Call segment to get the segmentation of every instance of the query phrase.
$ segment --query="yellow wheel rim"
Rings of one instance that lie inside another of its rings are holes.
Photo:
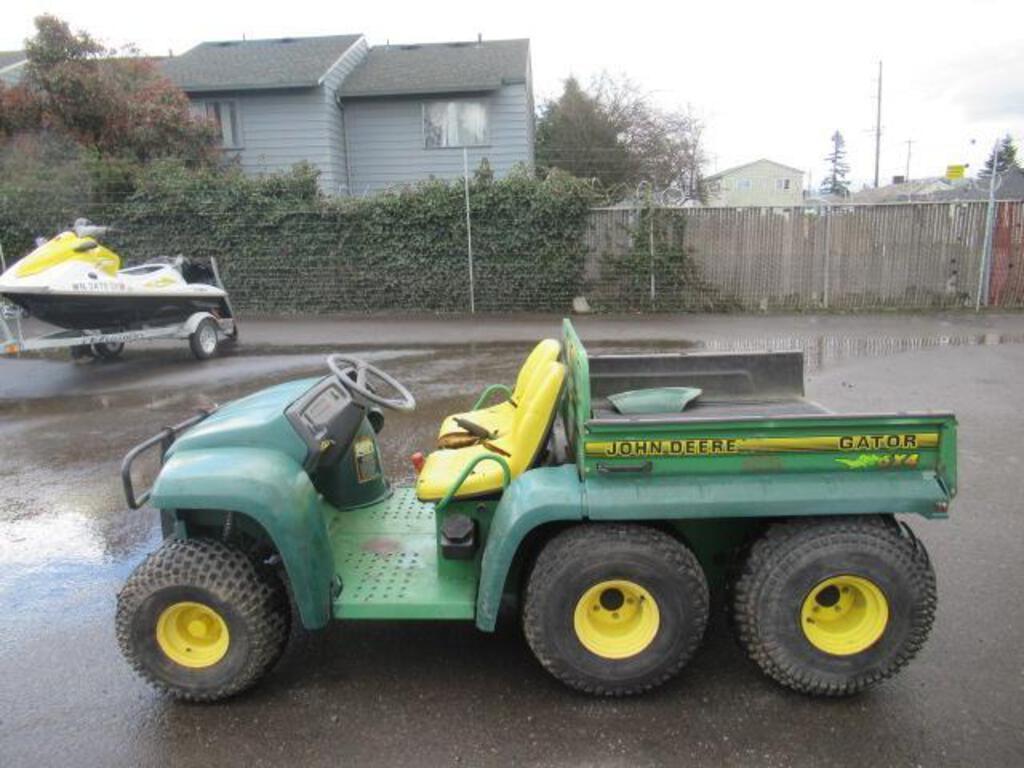
[[[815,648],[832,655],[845,656],[862,652],[876,643],[884,633],[889,619],[889,607],[887,599],[879,587],[868,579],[851,575],[840,575],[825,580],[814,587],[804,599],[801,610],[801,625],[806,637]]]
[[[604,658],[613,659],[623,659],[637,655],[649,646],[657,634],[660,623],[660,613],[656,602],[648,591],[634,582],[623,580],[610,580],[598,583],[588,589],[577,602],[574,614],[574,630],[581,644],[589,651]]]
[[[203,668],[213,666],[226,655],[229,645],[229,631],[223,618],[209,606],[194,602],[178,602],[165,609],[158,618],[156,629],[157,642],[166,656],[178,664],[190,668]]]

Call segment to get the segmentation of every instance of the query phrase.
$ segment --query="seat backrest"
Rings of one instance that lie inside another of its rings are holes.
[[[561,343],[555,339],[544,339],[535,346],[522,365],[518,374],[512,396],[512,400],[517,404],[523,400],[529,387],[533,376],[543,364],[556,361],[561,351]]]
[[[516,409],[512,428],[505,441],[510,453],[510,468],[515,477],[530,468],[543,446],[554,420],[567,373],[567,367],[555,359],[541,364],[531,378],[520,404]]]

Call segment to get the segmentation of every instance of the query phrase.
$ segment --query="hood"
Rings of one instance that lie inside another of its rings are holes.
[[[288,421],[284,410],[323,377],[318,377],[288,382],[268,388],[227,404],[199,423],[182,434],[173,444],[167,454],[168,458],[183,451],[230,447],[260,448],[285,453],[302,466],[307,458],[308,447]]]

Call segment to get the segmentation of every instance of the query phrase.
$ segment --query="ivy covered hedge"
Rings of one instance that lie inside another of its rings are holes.
[[[127,261],[180,253],[216,257],[237,310],[273,313],[395,310],[455,312],[469,309],[469,274],[463,182],[429,181],[398,192],[359,199],[326,199],[317,192],[315,172],[301,167],[289,174],[250,179],[238,172],[187,169],[172,161],[147,165],[133,180],[133,192],[123,201],[107,202],[88,188],[92,176],[73,163],[49,173],[6,175],[0,181],[0,242],[9,261],[25,253],[35,235],[49,236],[81,216],[119,228],[108,240]],[[591,197],[589,184],[557,172],[541,180],[524,171],[497,181],[483,168],[469,185],[475,280],[475,298],[477,311],[565,311],[582,288],[583,233]]]

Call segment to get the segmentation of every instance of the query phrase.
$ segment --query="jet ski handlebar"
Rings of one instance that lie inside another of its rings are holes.
[[[96,225],[86,219],[79,218],[74,222],[73,230],[77,236],[81,238],[90,237],[101,237],[111,232],[116,230],[112,227],[104,225]]]

